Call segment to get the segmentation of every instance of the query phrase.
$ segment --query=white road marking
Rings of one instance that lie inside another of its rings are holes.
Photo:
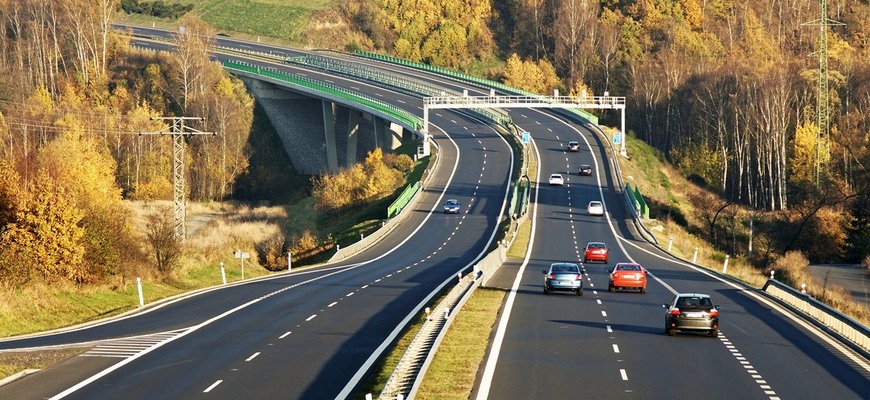
[[[606,311],[603,311],[602,309],[601,313],[603,317],[607,317],[607,315]]]
[[[279,339],[283,339],[291,334],[291,332],[289,331],[285,333],[279,337]]]
[[[316,317],[317,315],[318,314],[314,314],[312,315],[306,319],[306,322],[310,321]]]
[[[335,301],[337,302],[333,302],[327,306],[329,307],[327,308],[330,308],[337,304],[339,302]]]
[[[620,369],[620,374],[623,381],[627,381],[628,379],[627,373],[625,369]]]
[[[208,393],[217,386],[222,383],[222,380],[218,380],[215,382],[203,391],[203,393]]]
[[[244,361],[248,362],[252,360],[261,354],[259,353],[261,352],[256,352]]]
[[[347,294],[346,297],[350,297],[350,296],[354,295],[355,292],[351,292]]]
[[[615,353],[620,353],[619,349],[617,344],[613,344],[612,346]]]
[[[612,327],[609,325],[608,326],[607,324],[606,329],[608,333],[613,333]]]

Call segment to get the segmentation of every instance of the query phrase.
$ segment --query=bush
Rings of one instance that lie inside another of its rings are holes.
[[[287,264],[286,257],[286,241],[284,236],[282,233],[278,233],[263,242],[259,243],[256,247],[260,264],[266,269],[270,271],[278,271],[286,269]]]
[[[771,267],[764,272],[769,275],[771,269],[776,271],[776,276],[779,280],[792,286],[797,285],[808,280],[807,269],[809,261],[803,253],[798,251],[789,251],[782,256],[776,259]]]

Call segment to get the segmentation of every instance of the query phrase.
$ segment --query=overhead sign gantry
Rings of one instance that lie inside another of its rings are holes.
[[[509,108],[552,108],[575,109],[617,109],[621,111],[620,142],[621,146],[620,151],[625,155],[625,142],[624,138],[625,126],[625,97],[604,95],[603,96],[497,96],[492,91],[490,96],[436,96],[423,98],[423,156],[430,155],[429,143],[430,137],[428,130],[429,114],[429,109],[486,109]]]

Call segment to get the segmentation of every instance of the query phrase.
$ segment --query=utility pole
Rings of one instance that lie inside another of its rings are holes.
[[[174,231],[176,240],[183,241],[186,239],[186,201],[184,157],[185,140],[190,136],[195,135],[214,135],[217,133],[200,131],[185,125],[184,121],[189,120],[203,121],[203,117],[151,117],[151,120],[171,120],[170,131],[144,132],[139,134],[154,134],[161,135],[168,134],[172,136],[173,142],[173,178],[174,194],[173,198],[174,222]]]
[[[830,108],[828,78],[828,40],[827,35],[829,27],[833,26],[844,25],[843,23],[828,18],[828,0],[819,0],[820,14],[819,19],[806,23],[806,25],[819,26],[818,48],[815,54],[818,56],[819,63],[817,83],[817,132],[815,166],[815,182],[818,187],[825,167],[822,164],[822,158],[828,159],[829,155],[824,153],[830,152],[828,148],[822,149],[823,144],[829,143],[830,135]]]

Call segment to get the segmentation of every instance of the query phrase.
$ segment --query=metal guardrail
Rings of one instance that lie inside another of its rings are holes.
[[[405,110],[389,104],[369,96],[347,90],[338,86],[325,83],[304,77],[291,75],[273,68],[264,67],[235,61],[223,61],[223,65],[225,69],[245,72],[274,79],[313,90],[365,106],[391,116],[411,127],[415,130],[419,130],[422,125],[422,119]]]
[[[286,62],[302,65],[355,78],[363,79],[392,87],[398,90],[431,97],[444,95],[444,90],[417,80],[402,78],[394,74],[386,73],[382,71],[374,71],[370,68],[364,68],[357,64],[337,59],[313,55],[307,55],[303,57],[286,58]],[[507,112],[495,112],[485,109],[473,109],[474,112],[493,122],[504,125],[510,123],[511,119]]]
[[[846,315],[804,293],[774,279],[769,279],[765,284],[762,290],[770,294],[795,309],[812,318],[835,332],[840,336],[866,352],[870,352],[870,329]]]
[[[361,57],[382,61],[437,73],[443,75],[449,76],[487,88],[496,88],[508,93],[533,97],[542,95],[504,84],[449,69],[401,59],[396,57],[361,51],[355,53]],[[597,116],[581,109],[566,109],[571,112],[592,123],[597,125],[599,120]]]
[[[454,316],[462,307],[476,287],[480,284],[473,274],[470,280],[468,276],[459,279],[459,284],[455,285],[434,309],[401,357],[380,395],[378,399],[389,400],[398,399],[400,394],[403,398],[412,399],[419,388],[421,381],[417,376],[423,376],[431,363],[433,357],[454,318]]]

